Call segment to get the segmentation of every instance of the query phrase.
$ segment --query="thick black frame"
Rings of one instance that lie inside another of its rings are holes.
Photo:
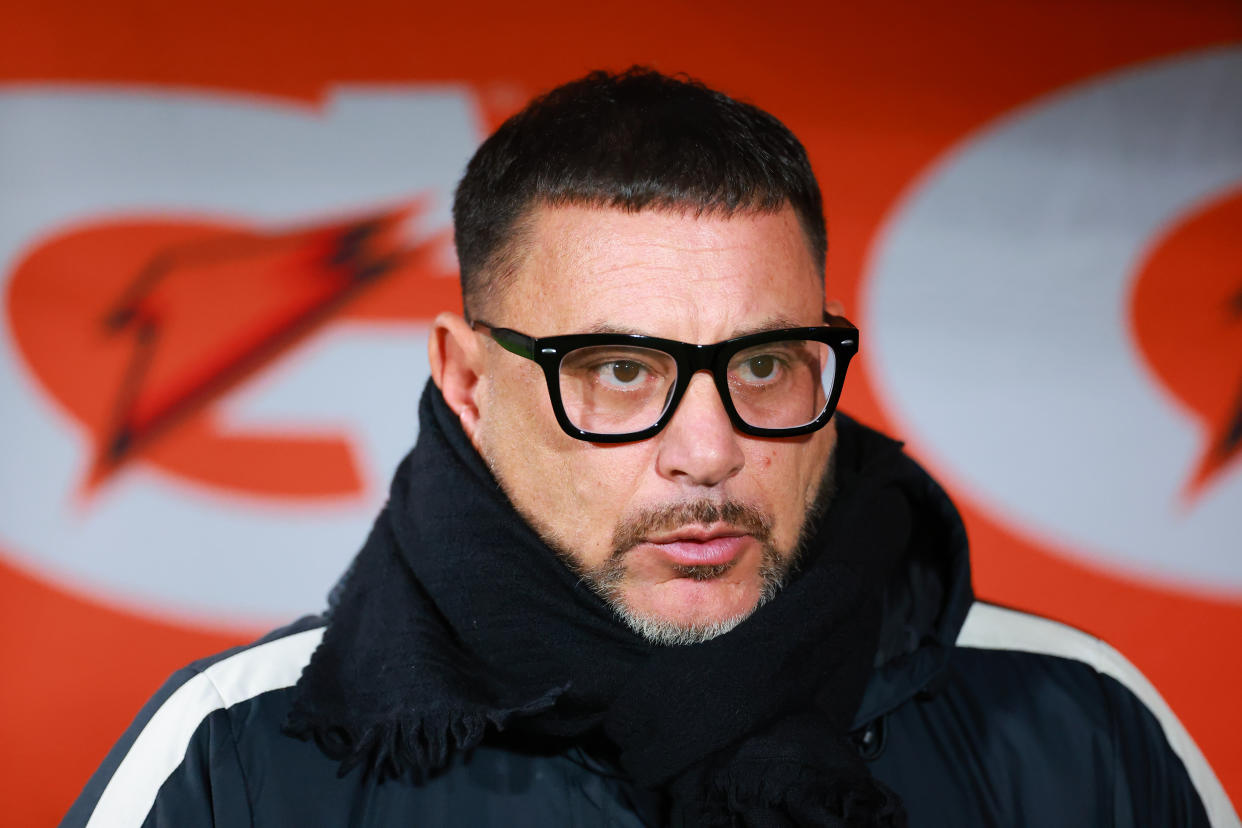
[[[735,428],[747,435],[761,437],[790,437],[814,432],[827,424],[836,408],[848,366],[858,347],[858,329],[844,317],[824,313],[825,326],[770,330],[709,344],[699,345],[644,335],[612,333],[574,334],[535,338],[507,328],[498,328],[476,319],[472,324],[473,330],[485,333],[507,351],[538,363],[543,370],[554,413],[563,431],[573,438],[596,443],[619,443],[640,441],[658,434],[670,421],[695,373],[705,370],[711,373],[723,404]],[[666,353],[674,359],[677,367],[677,378],[663,412],[654,424],[644,430],[620,434],[600,434],[579,429],[567,418],[560,392],[559,367],[564,356],[578,347],[624,345],[647,348]],[[822,413],[810,423],[790,428],[762,428],[747,424],[736,411],[727,384],[727,364],[734,354],[751,346],[787,339],[806,339],[827,344],[834,352],[838,368],[831,392]]]

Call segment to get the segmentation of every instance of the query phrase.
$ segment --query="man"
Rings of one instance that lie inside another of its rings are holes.
[[[311,618],[175,675],[139,716],[66,817],[65,825],[1046,825],[1050,826],[1238,824],[1217,782],[1178,722],[1134,669],[1102,643],[1051,622],[972,602],[964,529],[943,491],[890,440],[834,412],[859,332],[824,300],[825,231],[820,193],[801,144],[772,116],[696,84],[637,69],[618,76],[597,73],[553,91],[508,121],[473,157],[453,205],[465,312],[436,318],[418,443],[396,473],[389,502],[322,617]]]

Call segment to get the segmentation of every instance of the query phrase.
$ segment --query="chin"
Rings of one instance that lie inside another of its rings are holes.
[[[705,642],[729,632],[748,618],[754,611],[772,596],[757,576],[742,585],[723,576],[709,580],[697,580],[692,577],[682,577],[658,584],[621,590],[605,597],[620,619],[632,630],[650,643],[663,646],[682,646]]]

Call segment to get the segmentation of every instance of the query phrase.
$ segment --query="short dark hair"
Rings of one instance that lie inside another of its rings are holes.
[[[537,206],[598,206],[630,211],[669,209],[728,216],[744,211],[776,212],[789,203],[798,218],[822,276],[827,244],[821,193],[802,143],[773,115],[684,77],[670,77],[641,66],[616,74],[598,71],[549,91],[504,122],[477,150],[457,188],[453,208],[455,242],[460,266],[464,307],[468,317],[476,314],[512,273],[530,211]]]

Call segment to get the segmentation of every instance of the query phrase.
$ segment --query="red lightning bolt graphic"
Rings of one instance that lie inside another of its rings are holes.
[[[1242,224],[1242,190],[1200,207],[1169,230],[1153,248],[1136,281],[1132,307],[1135,332],[1139,348],[1158,380],[1198,423],[1205,435],[1204,445],[1194,462],[1183,491],[1189,506],[1223,476],[1232,473],[1242,455],[1242,272],[1235,254],[1237,233]]]
[[[1190,485],[1191,494],[1197,493],[1205,487],[1215,475],[1219,473],[1242,453],[1242,376],[1234,385],[1236,389],[1232,405],[1226,411],[1225,417],[1216,425],[1216,429],[1210,440],[1208,449],[1195,472]],[[1242,326],[1242,289],[1240,289],[1231,300],[1227,311],[1234,325]]]
[[[277,234],[232,233],[167,247],[151,258],[104,321],[109,332],[132,337],[133,352],[114,402],[113,425],[101,445],[89,479],[96,486],[147,443],[192,411],[212,401],[336,314],[353,296],[396,272],[413,254],[399,234],[410,213],[409,207],[328,226]]]
[[[136,457],[186,478],[242,492],[283,497],[342,496],[363,490],[351,443],[342,434],[291,430],[240,431],[225,427],[213,416],[215,402],[332,319],[415,321],[458,306],[456,279],[437,264],[448,238],[441,232],[413,246],[404,235],[422,211],[418,203],[310,227],[276,231],[169,218],[90,222],[46,239],[20,262],[10,282],[7,308],[14,337],[33,375],[64,411],[87,427],[96,450],[86,476],[88,494]]]

